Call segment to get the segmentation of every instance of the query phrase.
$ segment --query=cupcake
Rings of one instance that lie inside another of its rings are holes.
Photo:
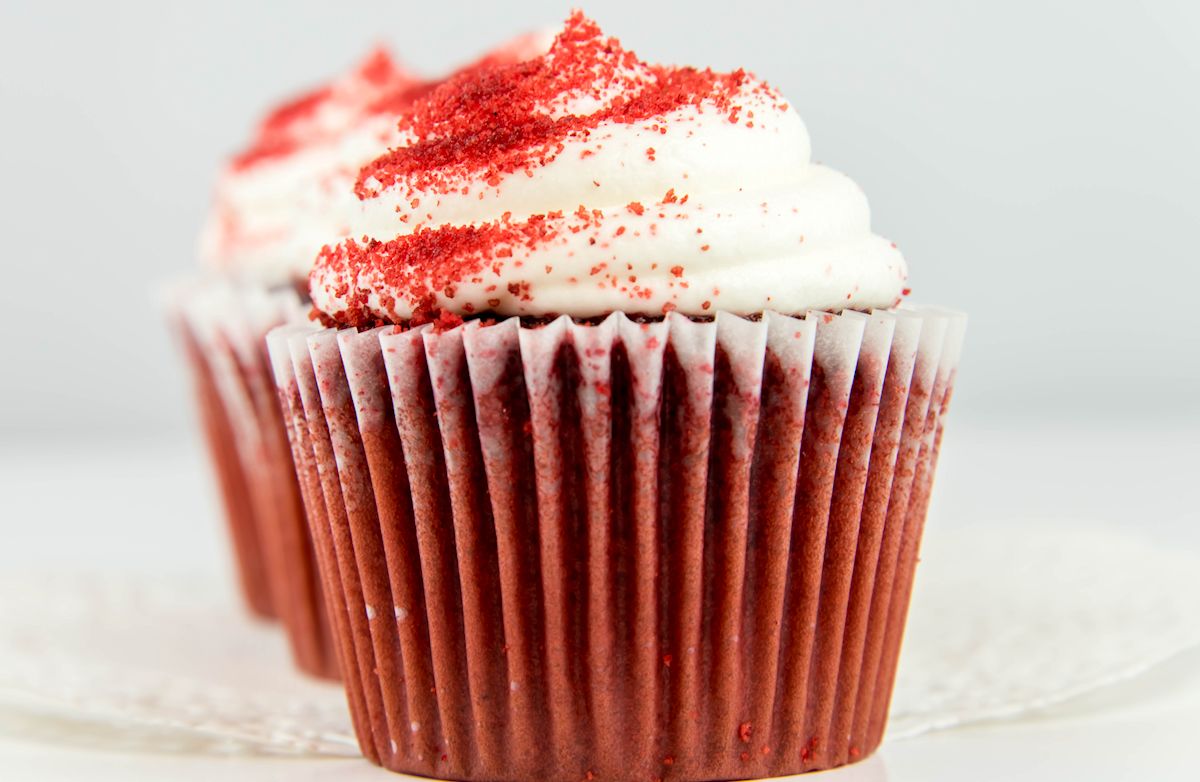
[[[307,311],[306,279],[317,251],[332,238],[344,236],[359,205],[352,188],[360,168],[383,148],[400,143],[397,120],[414,101],[436,85],[401,69],[384,49],[370,52],[351,72],[268,113],[249,146],[230,160],[217,184],[212,212],[200,240],[200,255],[206,270],[202,279],[177,286],[171,310],[192,374],[201,416],[233,540],[242,591],[252,612],[263,618],[278,618],[286,629],[296,664],[305,672],[328,679],[339,677],[335,640],[320,587],[319,567],[303,507],[303,487],[299,484],[263,341],[267,330]],[[546,50],[546,36],[529,35],[515,40],[464,70],[514,62]]]
[[[331,605],[338,604],[348,697],[363,753],[390,770],[457,780],[718,779],[774,776],[834,767],[866,757],[882,738],[925,513],[965,321],[955,313],[905,305],[907,266],[894,244],[871,233],[866,197],[847,177],[809,161],[809,139],[800,118],[780,94],[750,74],[648,64],[576,12],[544,56],[451,79],[415,103],[397,127],[404,140],[361,169],[353,189],[362,205],[348,235],[322,249],[309,280],[317,323],[297,321],[273,330],[267,341],[296,456]]]

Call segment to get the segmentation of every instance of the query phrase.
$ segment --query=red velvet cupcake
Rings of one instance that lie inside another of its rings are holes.
[[[846,177],[811,163],[804,125],[777,92],[748,74],[647,65],[576,13],[544,57],[455,79],[428,94],[399,125],[407,140],[361,170],[356,190],[363,205],[349,238],[324,249],[310,279],[313,305],[330,328],[299,324],[273,330],[268,342],[345,668],[349,699],[364,755],[392,770],[458,780],[720,779],[774,776],[837,766],[869,755],[882,738],[925,513],[965,322],[959,314],[900,306],[907,268],[893,244],[871,234],[865,198]]]
[[[201,239],[201,255],[209,273],[203,281],[178,285],[170,301],[171,315],[193,377],[202,422],[222,496],[243,593],[253,614],[282,621],[299,669],[321,678],[339,678],[338,661],[295,467],[263,341],[268,329],[294,318],[307,307],[306,279],[316,253],[326,243],[345,234],[358,203],[351,187],[360,168],[384,148],[402,141],[396,121],[415,100],[435,86],[400,69],[384,50],[371,52],[355,69],[331,83],[277,107],[264,118],[252,143],[229,162],[217,185],[213,211]],[[545,50],[544,36],[521,37],[464,70],[516,62]]]

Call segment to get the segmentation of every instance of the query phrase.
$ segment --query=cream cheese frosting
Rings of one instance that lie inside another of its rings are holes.
[[[384,149],[404,142],[396,120],[419,98],[441,82],[423,80],[397,64],[385,49],[372,50],[352,71],[333,82],[274,110],[263,120],[250,147],[235,157],[221,174],[215,190],[214,205],[200,238],[199,254],[204,265],[218,273],[270,286],[292,284],[306,280],[318,251],[334,237],[345,237],[361,207],[352,187],[361,168]],[[460,73],[522,61],[545,52],[553,38],[548,32],[535,32],[516,38],[462,69]]]
[[[313,305],[334,320],[349,325],[429,319],[440,313],[594,317],[614,311],[657,316],[673,310],[692,315],[826,309],[891,307],[900,301],[908,270],[893,243],[872,234],[866,196],[848,177],[811,162],[809,137],[800,116],[775,90],[742,70],[727,74],[643,63],[577,12],[544,55],[531,61],[454,78],[418,101],[398,126],[399,143],[362,170],[355,188],[362,205],[350,221],[349,237],[324,248],[309,280]]]
[[[262,122],[251,146],[234,158],[222,173],[215,188],[213,209],[199,239],[201,260],[209,269],[266,284],[285,284],[305,277],[312,266],[312,257],[330,237],[343,235],[359,205],[348,191],[359,167],[384,145],[396,142],[396,115],[378,110],[382,103],[420,88],[422,81],[398,66],[386,50],[374,50],[348,74],[271,112]]]

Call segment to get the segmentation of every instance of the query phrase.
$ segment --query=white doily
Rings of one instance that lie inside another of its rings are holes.
[[[932,529],[924,544],[887,734],[892,739],[973,722],[1010,717],[1058,703],[1092,690],[1130,678],[1200,642],[1200,557],[1101,527],[1067,526],[1051,521],[1041,524],[990,525],[945,533]]]
[[[354,756],[357,752],[341,688],[312,681],[293,672],[281,633],[245,618],[226,586],[212,577],[59,576],[6,574],[0,581],[0,727],[7,733],[51,740],[62,738],[144,751],[267,754],[295,756]],[[893,704],[889,737],[894,739],[954,725],[1021,714],[1134,675],[1200,641],[1200,560],[1100,528],[1020,527],[929,531]]]
[[[0,577],[0,718],[6,710],[19,713],[6,721],[43,734],[60,728],[73,740],[76,732],[120,735],[125,728],[125,749],[296,755],[358,755],[342,687],[306,678],[293,670],[281,631],[246,617],[225,583],[210,576],[172,579],[89,575],[21,575]],[[140,728],[154,729],[140,739]]]

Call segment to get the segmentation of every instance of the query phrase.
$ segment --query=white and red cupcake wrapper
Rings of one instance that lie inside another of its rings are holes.
[[[744,319],[724,312],[708,323],[677,316],[642,324],[617,314],[593,325],[562,318],[533,329],[511,319],[488,327],[475,322],[453,329],[335,331],[293,325],[273,331],[267,341],[286,407],[343,661],[353,719],[365,755],[392,770],[463,780],[626,778],[699,780],[772,776],[830,767],[866,756],[882,736],[942,425],[965,324],[962,316],[927,309]]]
[[[328,678],[338,677],[337,662],[320,586],[285,425],[265,350],[264,335],[273,327],[299,316],[300,301],[292,290],[271,291],[244,285],[210,281],[180,287],[171,297],[170,314],[188,355],[206,437],[218,478],[235,553],[238,574],[249,608],[260,617],[279,619],[286,629],[295,662],[305,672]]]

